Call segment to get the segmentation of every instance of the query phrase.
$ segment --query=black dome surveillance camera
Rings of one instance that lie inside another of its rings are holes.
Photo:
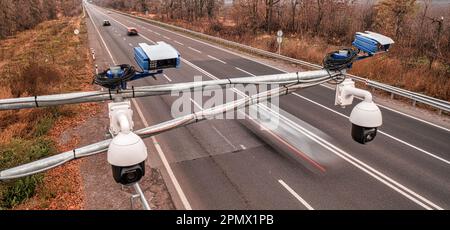
[[[353,140],[361,144],[366,144],[366,143],[374,140],[376,136],[377,132],[377,128],[382,125],[382,117],[381,112],[378,107],[373,102],[369,102],[363,101],[356,105],[353,109],[350,116],[350,120],[352,123],[352,128],[351,133]]]
[[[113,176],[116,182],[125,185],[129,185],[138,182],[145,174],[145,161],[147,157],[147,151],[146,147],[141,138],[137,135],[131,132],[127,133],[120,133],[114,137],[108,149],[107,158],[108,156],[108,161],[112,166]]]
[[[140,181],[141,179],[145,174],[145,161],[142,162],[136,165],[124,167],[122,166],[116,166],[112,165],[112,167],[113,177],[116,182],[125,185],[129,185]]]
[[[366,127],[359,126],[355,124],[352,124],[352,129],[351,133],[353,140],[361,144],[365,144],[375,139],[377,132],[377,128],[375,127],[370,128]]]

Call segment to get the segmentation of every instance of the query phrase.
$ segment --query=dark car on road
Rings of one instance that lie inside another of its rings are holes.
[[[129,27],[128,29],[127,27],[127,34],[130,36],[135,35],[139,34],[138,33],[137,29],[133,27]]]
[[[110,20],[104,20],[103,22],[103,26],[110,26],[111,25],[109,21]]]

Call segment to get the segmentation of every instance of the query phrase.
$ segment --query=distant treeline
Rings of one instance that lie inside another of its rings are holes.
[[[427,57],[430,68],[436,58],[450,65],[450,41],[450,8],[448,4],[436,4],[437,8],[432,6],[436,3],[432,0],[380,0],[376,1],[332,0],[233,0],[231,4],[224,4],[224,0],[93,0],[98,4],[118,9],[151,13],[164,20],[183,20],[189,22],[194,22],[200,20],[210,20],[214,30],[222,30],[220,34],[238,37],[255,35],[262,33],[272,33],[278,29],[282,29],[289,34],[300,36],[318,37],[333,45],[350,44],[356,31],[373,30],[395,38],[398,53],[411,57],[416,56]],[[234,27],[224,27],[224,19],[233,23]]]
[[[56,19],[63,16],[73,16],[79,14],[81,11],[81,0],[0,0],[0,39],[14,34],[20,31],[32,28],[36,25],[43,21],[48,20]]]

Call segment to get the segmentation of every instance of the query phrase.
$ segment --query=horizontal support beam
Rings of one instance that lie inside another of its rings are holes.
[[[242,98],[234,101],[190,114],[167,121],[151,126],[136,131],[134,132],[144,139],[158,134],[164,132],[191,124],[208,119],[212,119],[218,115],[230,111],[235,110],[259,103],[278,96],[286,95],[293,92],[297,89],[314,86],[329,80],[324,78],[324,80],[303,85],[296,84],[283,87],[280,87],[259,93],[254,95]],[[0,172],[0,181],[2,181],[24,177],[45,171],[63,164],[74,159],[85,157],[106,151],[112,139],[108,139],[79,148],[68,151],[52,156],[22,165],[1,171]]]
[[[225,45],[229,47],[236,48],[267,57],[273,58],[297,64],[308,67],[312,69],[322,69],[323,66],[297,59],[253,47],[228,40],[213,36],[187,29],[162,22],[131,14],[108,8],[107,9],[117,13],[159,26],[170,30],[179,32],[200,38],[204,40],[213,42],[217,44]],[[350,74],[346,74],[346,76],[351,78],[356,81],[363,82],[376,89],[388,92],[403,97],[412,99],[416,101],[436,108],[443,111],[450,112],[450,102],[419,93],[410,91],[371,80],[358,76]]]
[[[10,110],[31,108],[55,106],[67,104],[71,104],[93,102],[112,100],[116,98],[131,98],[153,96],[170,94],[174,92],[187,91],[211,90],[219,88],[227,88],[237,84],[277,84],[282,85],[296,83],[307,83],[326,78],[330,78],[340,73],[332,72],[328,72],[325,70],[289,73],[251,77],[231,78],[216,80],[192,82],[160,85],[151,86],[135,87],[131,89],[112,91],[111,90],[101,91],[81,92],[28,97],[4,99],[0,99],[0,110]]]

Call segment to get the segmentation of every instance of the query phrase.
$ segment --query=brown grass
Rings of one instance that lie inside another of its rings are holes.
[[[427,64],[419,63],[409,63],[399,58],[394,54],[384,54],[369,59],[358,62],[354,66],[349,72],[356,75],[412,91],[422,93],[434,97],[446,100],[450,100],[450,71],[444,64],[436,62],[430,71]],[[294,37],[289,37],[284,39],[282,46],[282,54],[291,57],[312,62],[319,65],[326,53],[340,48],[340,47],[329,45],[317,38],[306,38],[302,39]],[[274,36],[260,35],[252,38],[247,44],[254,47],[275,52],[277,48]],[[311,47],[310,44],[316,44]]]
[[[0,61],[5,68],[0,69],[0,75],[3,76],[0,80],[0,98],[8,98],[20,96],[30,96],[62,92],[76,91],[88,88],[90,87],[91,69],[86,65],[90,65],[89,60],[89,53],[84,44],[87,34],[82,34],[76,37],[73,33],[73,29],[81,27],[81,20],[76,18],[63,18],[58,20],[50,21],[39,24],[35,29],[23,32],[18,34],[12,38],[0,41],[1,50]],[[0,120],[0,127],[2,130],[0,137],[1,142],[9,139],[2,135],[13,136],[4,131],[9,125],[17,125],[17,122],[23,122],[32,125],[36,120],[49,113],[51,109],[37,109],[35,110],[5,111],[0,112],[0,116],[5,119]],[[15,130],[15,134],[21,134],[20,130]],[[30,129],[29,125],[25,126],[25,129]],[[68,108],[62,108],[63,113]],[[77,105],[70,108],[75,109]]]
[[[422,93],[434,97],[449,101],[450,99],[450,66],[444,63],[436,62],[430,70],[428,67],[428,61],[424,58],[414,58],[417,60],[406,60],[402,57],[408,56],[411,51],[404,48],[396,48],[395,45],[391,49],[392,53],[382,55],[355,64],[350,73],[373,80],[388,84],[409,90]],[[277,52],[277,45],[275,35],[262,33],[253,34],[248,31],[241,31],[234,23],[226,22],[220,20],[212,21],[205,19],[201,19],[194,22],[189,22],[181,20],[171,20],[163,19],[153,16],[152,18],[189,29],[230,40],[268,51]],[[284,38],[282,45],[282,54],[291,57],[311,62],[317,64],[321,64],[323,58],[327,52],[341,48],[330,44],[320,38],[307,36],[299,34],[287,35]],[[141,14],[139,16],[146,16]]]
[[[4,67],[0,69],[0,98],[9,98],[19,96],[28,96],[75,91],[93,90],[91,83],[93,66],[87,45],[87,33],[84,20],[79,17],[73,17],[44,22],[33,29],[19,33],[13,37],[0,41],[0,65]],[[55,143],[58,153],[77,147],[79,137],[73,137],[72,141],[63,145],[59,144],[59,137],[64,131],[73,127],[94,115],[100,108],[95,102],[91,104],[71,105],[50,108],[30,109],[0,112],[0,145],[7,145],[13,138],[31,139],[35,138],[35,127],[43,118],[52,118],[51,129],[44,135]],[[42,184],[38,186],[36,194],[26,202],[14,208],[16,209],[83,209],[83,194],[81,188],[82,181],[78,170],[79,160],[51,170],[45,176]],[[80,33],[77,37],[73,32],[75,28],[80,29]]]

